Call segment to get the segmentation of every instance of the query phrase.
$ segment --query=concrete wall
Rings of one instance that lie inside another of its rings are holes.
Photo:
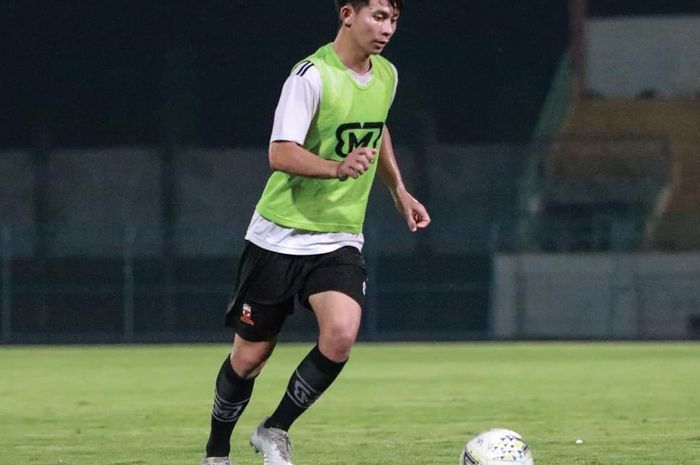
[[[700,17],[645,17],[641,18],[612,18],[588,20],[586,24],[587,31],[586,82],[587,88],[609,97],[633,97],[647,89],[652,89],[662,96],[678,96],[689,97],[700,90]]]
[[[495,255],[494,260],[494,278],[492,284],[492,329],[497,338],[684,338],[696,336],[690,326],[690,318],[700,316],[700,253],[662,254],[509,255]]]

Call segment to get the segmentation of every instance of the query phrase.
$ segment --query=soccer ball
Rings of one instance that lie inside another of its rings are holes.
[[[510,430],[497,428],[489,430],[481,433],[466,443],[462,452],[459,465],[534,465],[534,461],[530,450],[528,446],[519,434]]]

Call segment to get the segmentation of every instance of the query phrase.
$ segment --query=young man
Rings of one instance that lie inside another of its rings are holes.
[[[318,343],[293,372],[286,391],[276,410],[257,427],[250,439],[251,445],[264,456],[264,465],[291,465],[291,445],[287,431],[295,420],[331,385],[348,359],[359,328],[364,297],[366,272],[361,250],[363,243],[362,229],[368,197],[375,171],[389,189],[411,232],[428,226],[430,219],[426,209],[406,191],[395,158],[389,131],[384,124],[397,86],[396,68],[379,55],[394,34],[403,0],[336,0],[341,24],[336,39],[296,65],[284,85],[275,116],[268,158],[273,171],[256,209],[246,235],[247,244],[241,259],[235,292],[226,314],[226,324],[236,329],[232,352],[222,365],[217,378],[211,420],[211,431],[202,465],[229,465],[230,439],[233,428],[250,399],[255,379],[274,349],[281,326],[296,302],[313,310],[319,326]]]

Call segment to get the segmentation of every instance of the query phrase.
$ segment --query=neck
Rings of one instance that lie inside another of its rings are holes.
[[[363,74],[369,71],[370,67],[370,55],[358,48],[349,36],[342,25],[337,36],[333,43],[334,50],[344,65],[348,68],[358,73]]]

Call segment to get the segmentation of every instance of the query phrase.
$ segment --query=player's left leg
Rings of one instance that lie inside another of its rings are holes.
[[[266,426],[272,426],[286,431],[299,416],[331,385],[342,369],[348,359],[359,329],[361,317],[361,306],[352,298],[340,292],[334,291],[328,291],[309,296],[309,302],[315,314],[319,327],[319,342],[304,358],[290,378],[285,395],[276,410],[266,422]]]
[[[311,350],[298,366],[290,378],[285,394],[274,413],[256,429],[251,438],[251,444],[265,455],[266,463],[277,465],[291,465],[290,453],[291,445],[287,432],[293,422],[307,410],[334,381],[347,361],[359,329],[361,317],[361,307],[357,301],[345,294],[335,291],[327,291],[309,296],[309,302],[316,316],[320,331],[318,344]]]
[[[360,324],[366,277],[364,260],[360,251],[353,247],[343,247],[330,253],[306,259],[308,273],[304,274],[304,284],[298,295],[302,304],[313,310],[319,326],[319,342],[299,364],[289,380],[286,392],[274,413],[258,427],[251,437],[251,442],[257,450],[264,453],[266,465],[292,465],[289,457],[291,446],[287,432],[290,427],[334,381],[346,363],[357,335]]]

